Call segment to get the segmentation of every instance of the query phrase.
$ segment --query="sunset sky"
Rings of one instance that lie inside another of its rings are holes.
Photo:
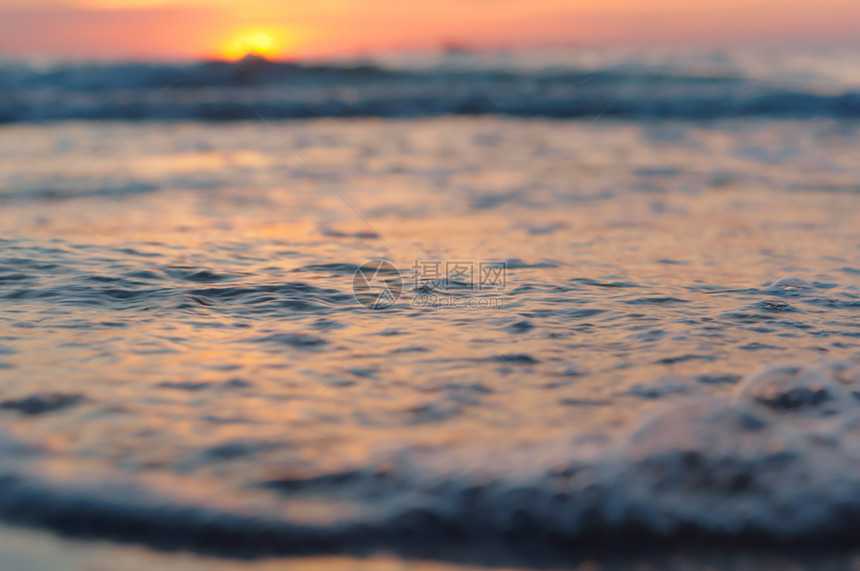
[[[0,0],[0,56],[13,57],[180,59],[207,57],[235,58],[252,51],[275,57],[346,55],[389,50],[423,50],[449,42],[481,48],[538,47],[552,45],[618,46],[668,44],[719,44],[769,42],[826,42],[855,41],[860,34],[860,0],[601,0],[436,0],[424,3],[389,0]]]

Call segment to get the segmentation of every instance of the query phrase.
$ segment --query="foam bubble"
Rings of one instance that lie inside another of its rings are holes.
[[[738,390],[737,402],[755,409],[764,410],[775,413],[807,417],[824,417],[843,412],[854,406],[855,402],[847,391],[826,374],[824,370],[800,365],[785,364],[768,367],[753,373],[743,380]]]

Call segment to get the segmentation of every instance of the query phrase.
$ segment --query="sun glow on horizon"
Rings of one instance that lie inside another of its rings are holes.
[[[506,0],[501,2],[452,0],[412,3],[389,0],[286,2],[271,0],[0,0],[0,59],[8,58],[174,60],[206,59],[237,60],[249,54],[271,59],[362,57],[385,53],[436,52],[445,46],[461,43],[470,48],[503,52],[513,49],[549,49],[684,47],[715,49],[745,45],[834,45],[857,46],[860,26],[859,0],[698,0],[692,8],[680,0],[655,0],[644,5],[640,0]]]
[[[237,60],[249,55],[254,55],[269,58],[274,58],[285,55],[293,46],[295,42],[293,37],[285,30],[272,28],[251,28],[238,31],[222,44],[218,50],[218,57],[229,60]]]

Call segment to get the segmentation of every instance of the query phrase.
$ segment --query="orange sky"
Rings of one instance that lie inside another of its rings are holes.
[[[231,56],[248,49],[282,57],[352,54],[373,51],[433,48],[447,41],[480,47],[522,47],[564,44],[598,46],[679,43],[730,44],[734,42],[850,41],[860,37],[860,0],[428,0],[420,1],[389,0],[0,0],[0,54],[11,56],[184,59],[212,56]]]

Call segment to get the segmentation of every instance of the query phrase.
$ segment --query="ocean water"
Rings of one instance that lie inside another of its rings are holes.
[[[6,64],[0,111],[0,340],[0,554],[23,568],[37,551],[43,569],[71,562],[83,568],[269,568],[383,569],[540,568],[637,562],[645,568],[716,566],[852,565],[860,506],[860,180],[857,78],[842,54],[752,58],[739,54],[695,58],[543,62],[504,66],[494,61],[305,66],[248,60],[239,64],[42,66]]]

